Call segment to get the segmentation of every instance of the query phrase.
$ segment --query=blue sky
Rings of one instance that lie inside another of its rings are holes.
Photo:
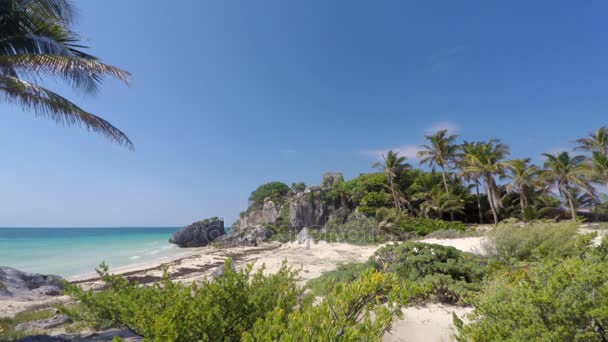
[[[530,156],[541,162],[540,153],[570,148],[568,142],[607,123],[608,49],[606,45],[608,2],[524,1],[205,1],[109,0],[76,2],[81,10],[78,28],[96,55],[133,73],[134,81],[129,88],[109,79],[96,97],[85,97],[54,81],[45,84],[92,112],[103,116],[128,134],[136,146],[134,153],[78,128],[63,128],[12,105],[0,104],[1,181],[0,226],[179,226],[215,214],[232,222],[246,206],[248,194],[259,184],[270,181],[318,183],[324,171],[343,171],[347,178],[369,171],[378,152],[394,147],[411,156],[427,131],[440,127],[451,128],[468,140],[500,138],[511,147],[513,156]]]

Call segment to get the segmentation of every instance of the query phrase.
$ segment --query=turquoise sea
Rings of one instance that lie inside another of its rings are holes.
[[[169,236],[180,228],[171,228],[0,228],[0,265],[12,267],[23,271],[50,274],[55,274],[65,277],[71,277],[94,272],[95,267],[104,261],[112,268],[141,264],[156,260],[173,258],[192,253],[191,249],[183,249],[168,243]]]

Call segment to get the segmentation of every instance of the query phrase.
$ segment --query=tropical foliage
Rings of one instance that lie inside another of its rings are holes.
[[[44,78],[56,78],[64,81],[75,89],[90,95],[97,92],[104,77],[113,77],[128,84],[130,75],[123,70],[103,63],[96,57],[84,52],[86,48],[81,38],[72,28],[78,14],[69,0],[2,0],[0,4],[0,101],[17,104],[24,109],[33,111],[37,116],[45,116],[63,125],[80,125],[100,134],[117,143],[132,148],[132,143],[124,133],[102,118],[90,113],[58,94],[44,87],[37,82]]]
[[[473,300],[474,312],[466,318],[470,323],[466,324],[457,316],[454,320],[458,330],[457,341],[606,341],[608,337],[607,327],[608,323],[608,246],[605,241],[600,247],[590,249],[580,254],[561,259],[546,258],[541,264],[531,270],[524,269],[497,275],[485,285],[480,296]]]
[[[151,286],[140,286],[120,276],[110,274],[103,264],[98,271],[107,289],[100,291],[85,291],[74,285],[68,285],[67,293],[80,302],[77,306],[63,309],[73,320],[88,322],[97,326],[101,325],[126,328],[150,341],[285,341],[318,339],[322,335],[331,340],[378,340],[390,327],[393,320],[401,315],[401,304],[406,303],[414,296],[409,288],[403,287],[395,274],[381,273],[371,269],[365,271],[353,282],[340,285],[328,293],[325,299],[317,304],[313,303],[313,297],[303,295],[303,289],[296,285],[296,273],[284,264],[278,272],[264,276],[263,268],[253,273],[253,263],[236,272],[229,259],[224,266],[222,274],[205,281],[198,285],[188,285],[171,282],[166,272],[161,281]]]

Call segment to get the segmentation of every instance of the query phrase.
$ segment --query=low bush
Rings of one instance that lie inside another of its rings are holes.
[[[312,300],[304,301],[301,306],[291,311],[286,311],[279,307],[268,313],[256,322],[252,330],[244,333],[242,337],[242,341],[380,341],[384,333],[390,330],[393,321],[397,318],[402,316],[401,305],[410,299],[410,289],[402,286],[397,277],[392,274],[378,272],[372,269],[366,269],[357,279],[350,283],[339,283],[319,304],[314,305]]]
[[[482,294],[473,301],[474,311],[466,317],[469,323],[465,325],[459,317],[454,316],[454,322],[458,330],[457,341],[608,341],[608,245],[604,242],[600,247],[594,248],[586,254],[562,259],[547,259],[530,270],[522,269],[498,275],[484,287]]]
[[[349,215],[345,223],[341,224],[331,224],[324,230],[311,230],[310,234],[315,241],[322,240],[329,242],[341,242],[358,245],[365,245],[382,243],[389,240],[389,236],[379,229],[376,220],[357,212],[355,212]]]
[[[402,242],[404,243],[389,245],[381,248],[366,262],[345,264],[329,272],[324,273],[321,277],[309,281],[307,285],[315,295],[323,296],[332,291],[338,284],[352,282],[368,269],[372,268],[378,271],[395,274],[404,282],[403,286],[409,288],[410,300],[421,302],[429,300],[445,303],[466,305],[470,302],[470,298],[481,289],[483,279],[486,273],[486,259],[472,254],[464,253],[454,248],[418,242]]]
[[[404,212],[398,212],[394,209],[383,208],[376,210],[376,219],[379,224],[381,230],[390,235],[402,241],[418,236],[421,237],[437,231],[450,230],[465,231],[466,227],[462,222],[456,221],[446,221],[438,219],[433,219],[421,217],[412,217]]]
[[[107,266],[103,265],[97,270],[108,289],[100,292],[85,291],[74,285],[67,285],[66,293],[82,303],[74,309],[67,308],[63,310],[74,319],[89,322],[93,325],[106,327],[115,326],[126,328],[139,335],[154,341],[199,341],[238,340],[242,333],[252,328],[256,320],[278,307],[288,313],[297,303],[302,292],[296,284],[296,273],[284,265],[277,273],[265,276],[261,270],[252,273],[252,263],[240,271],[235,271],[228,260],[224,267],[222,275],[203,282],[199,285],[187,285],[171,282],[167,273],[163,275],[162,280],[150,286],[140,286],[136,283],[131,283],[122,276],[109,274]]]
[[[375,264],[369,260],[368,262],[357,262],[339,265],[336,269],[324,273],[319,277],[308,281],[307,286],[316,296],[325,296],[334,289],[337,284],[342,283],[350,283],[356,279],[366,270],[370,268],[375,269]]]
[[[400,278],[425,285],[430,288],[429,299],[445,303],[468,304],[472,295],[479,291],[486,272],[487,263],[485,258],[460,251],[456,248],[418,242],[404,242],[399,244],[393,244],[380,248],[370,259],[376,264],[376,268],[397,274]]]
[[[313,305],[314,299],[313,295],[303,295],[303,290],[296,285],[296,273],[285,265],[275,274],[264,275],[262,269],[253,273],[251,264],[236,272],[228,260],[222,274],[198,285],[187,285],[171,282],[165,271],[161,281],[151,286],[140,286],[136,283],[131,283],[121,276],[110,275],[106,266],[102,265],[98,271],[108,288],[100,292],[85,291],[74,285],[67,285],[67,293],[81,303],[73,308],[62,309],[76,321],[86,321],[95,326],[113,326],[126,328],[150,341],[285,341],[319,339],[338,340],[379,340],[395,318],[401,315],[400,305],[410,299],[410,287],[401,285],[396,276],[369,269],[363,272],[352,283],[336,285],[319,304]]]
[[[537,262],[545,258],[567,257],[576,253],[589,244],[593,236],[589,235],[578,236],[577,231],[578,223],[569,221],[564,221],[556,223],[550,222],[537,222],[526,225],[511,221],[499,224],[494,230],[488,232],[487,237],[482,246],[485,254],[503,264],[512,265],[518,262]]]

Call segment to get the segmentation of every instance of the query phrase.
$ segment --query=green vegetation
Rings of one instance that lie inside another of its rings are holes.
[[[249,195],[249,200],[252,206],[256,206],[261,207],[266,199],[269,199],[276,202],[281,203],[286,195],[292,190],[285,184],[280,182],[270,182],[260,186]]]
[[[20,105],[24,109],[34,111],[37,116],[45,116],[62,125],[80,125],[103,135],[114,142],[133,148],[132,143],[125,134],[105,120],[82,109],[62,96],[28,80],[41,80],[49,77],[61,79],[76,90],[90,95],[97,92],[103,78],[109,76],[128,83],[130,75],[121,69],[102,63],[99,59],[83,51],[84,44],[81,38],[72,28],[77,18],[77,12],[69,0],[35,0],[31,1],[5,0],[0,3],[0,58],[2,62],[2,72],[0,72],[0,95],[3,101]]]
[[[482,280],[485,275],[487,262],[484,258],[471,254],[462,252],[455,248],[418,242],[405,242],[386,246],[376,251],[372,259],[377,266],[385,271],[397,274],[400,278],[419,283],[429,289],[427,296],[433,300],[445,303],[452,303],[467,304],[472,294],[480,290]]]
[[[284,265],[277,273],[263,276],[263,269],[253,272],[251,263],[239,272],[233,269],[231,262],[227,260],[222,274],[198,285],[187,285],[170,282],[166,271],[161,281],[151,286],[140,286],[120,276],[110,275],[106,266],[102,265],[98,271],[108,288],[100,292],[84,291],[73,285],[68,285],[67,292],[81,303],[73,308],[63,308],[75,321],[85,321],[97,326],[114,326],[126,328],[151,341],[250,341],[301,340],[325,336],[332,340],[377,340],[389,329],[393,320],[401,315],[401,304],[407,303],[413,295],[410,288],[402,285],[396,276],[371,270],[364,271],[351,283],[337,285],[322,302],[313,305],[313,296],[303,296],[303,290],[296,285],[296,273]]]
[[[329,242],[343,242],[358,245],[363,245],[376,244],[388,241],[390,237],[379,229],[376,220],[357,213],[354,213],[349,216],[344,224],[328,224],[327,229],[323,231],[313,230],[309,231],[311,236],[314,240],[323,240]]]
[[[429,300],[438,302],[464,305],[469,303],[472,296],[481,289],[483,279],[486,273],[487,259],[471,254],[462,252],[454,248],[418,242],[405,242],[397,244],[389,245],[381,248],[366,262],[341,265],[336,269],[308,282],[307,286],[317,295],[324,295],[330,292],[339,284],[348,283],[355,280],[368,269],[372,268],[378,271],[397,275],[409,289],[410,300],[424,301]]]
[[[29,335],[35,332],[21,331],[16,331],[15,327],[17,324],[50,318],[54,315],[55,310],[51,309],[38,310],[36,309],[23,311],[11,318],[0,318],[0,340],[7,341],[16,340]]]
[[[539,266],[529,270],[520,270],[496,276],[485,286],[481,295],[473,301],[475,309],[468,318],[470,323],[464,324],[460,318],[455,317],[459,341],[607,341],[608,333],[605,329],[608,325],[608,246],[605,241],[600,247],[588,249],[587,253],[562,259],[545,259]]]
[[[483,246],[486,255],[502,264],[513,265],[519,262],[537,262],[547,258],[554,259],[574,255],[581,247],[581,243],[587,244],[593,236],[578,236],[577,231],[578,223],[567,221],[556,223],[538,222],[526,225],[513,222],[502,223],[487,234],[487,240]]]

